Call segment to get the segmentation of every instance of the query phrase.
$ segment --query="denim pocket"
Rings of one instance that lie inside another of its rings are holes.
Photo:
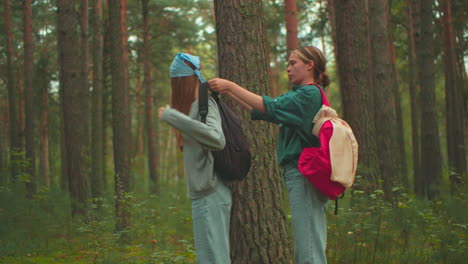
[[[212,194],[210,194],[214,196],[210,200],[216,205],[218,205],[231,208],[232,202],[232,198],[230,189],[224,183],[220,182],[219,182],[215,192]]]

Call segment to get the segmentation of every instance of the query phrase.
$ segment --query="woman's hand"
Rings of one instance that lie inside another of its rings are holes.
[[[167,107],[168,106],[164,107],[160,107],[158,110],[158,116],[160,120],[164,111]]]
[[[228,80],[220,78],[215,78],[208,81],[209,85],[212,90],[221,94],[226,94],[230,92],[232,87],[234,83]]]
[[[215,78],[208,81],[211,89],[221,94],[225,94],[229,96],[241,104],[245,109],[249,111],[253,108],[261,112],[266,112],[262,97],[256,94],[251,92],[235,83],[225,79],[219,78]]]

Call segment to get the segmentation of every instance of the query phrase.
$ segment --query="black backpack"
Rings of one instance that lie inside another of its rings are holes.
[[[225,104],[220,99],[218,93],[213,92],[211,96],[216,100],[222,121],[222,128],[225,138],[226,144],[224,149],[220,151],[211,151],[214,158],[214,169],[217,171],[220,178],[227,181],[242,180],[245,178],[248,173],[251,166],[251,157],[250,148],[245,135],[242,130],[240,121],[236,114]],[[209,84],[206,82],[202,82],[199,88],[199,112],[202,122],[206,124],[206,117],[208,113],[208,94]]]

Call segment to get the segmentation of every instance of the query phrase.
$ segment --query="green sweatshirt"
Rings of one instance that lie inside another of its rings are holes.
[[[209,96],[208,105],[208,114],[206,118],[206,124],[199,121],[200,117],[198,113],[198,101],[195,101],[192,105],[188,116],[174,109],[170,108],[165,109],[162,115],[161,119],[165,121],[182,132],[184,145],[183,149],[185,177],[188,189],[189,199],[200,199],[213,192],[219,181],[213,168],[213,157],[210,150],[222,150],[225,145],[225,139],[221,125],[221,119],[218,107],[214,99]]]
[[[321,107],[322,103],[321,94],[317,87],[312,85],[307,85],[299,86],[293,86],[292,90],[275,98],[267,96],[262,96],[264,101],[266,112],[264,113],[254,110],[251,113],[251,120],[264,120],[280,125],[280,131],[277,145],[278,161],[281,166],[297,166],[297,162],[302,149],[306,147],[319,147],[319,142],[318,138],[312,135],[313,123],[313,118]]]

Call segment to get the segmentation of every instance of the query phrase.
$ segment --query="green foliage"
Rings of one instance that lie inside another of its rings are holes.
[[[329,223],[328,256],[330,263],[464,263],[464,257],[468,251],[466,224],[468,203],[465,194],[460,196],[432,202],[419,200],[409,194],[398,194],[401,190],[395,186],[394,195],[398,197],[391,204],[383,199],[383,191],[379,190],[367,195],[364,191],[353,191],[351,200],[344,202],[351,202],[352,206],[348,208],[340,208],[338,216],[329,215],[328,219]]]
[[[0,189],[0,245],[0,263],[134,263],[194,263],[195,257],[191,224],[191,211],[184,184],[180,182],[176,184],[166,184],[160,188],[168,191],[158,196],[143,194],[131,194],[132,223],[130,228],[124,231],[130,236],[129,244],[120,244],[119,239],[121,234],[115,232],[114,207],[112,197],[98,198],[95,202],[89,219],[71,219],[69,210],[70,202],[67,194],[57,190],[43,190],[41,195],[36,196],[34,201],[23,199],[16,192],[6,188]]]
[[[89,219],[72,219],[69,212],[70,202],[67,194],[55,189],[43,189],[31,200],[23,199],[20,191],[2,187],[0,193],[0,263],[18,264],[29,263],[88,263],[110,264],[129,263],[158,263],[183,264],[195,262],[190,203],[186,195],[184,182],[162,183],[160,195],[149,195],[143,190],[128,194],[131,198],[131,227],[124,231],[129,237],[128,244],[119,243],[120,233],[113,232],[115,227],[113,197],[96,198]],[[329,205],[328,224],[328,247],[327,252],[329,263],[463,263],[464,257],[468,251],[467,234],[468,201],[466,193],[457,196],[431,202],[419,200],[412,196],[401,192],[401,188],[395,187],[393,191],[396,198],[391,203],[385,201],[381,189],[369,194],[359,190],[349,190],[347,196],[340,201],[339,215],[332,215],[333,206]]]
[[[25,152],[23,151],[19,151],[11,150],[10,153],[11,156],[9,165],[10,169],[10,171],[16,171],[17,174],[13,176],[17,179],[16,180],[22,183],[28,183],[31,181],[31,177],[26,171],[29,166],[29,163],[25,156]]]

